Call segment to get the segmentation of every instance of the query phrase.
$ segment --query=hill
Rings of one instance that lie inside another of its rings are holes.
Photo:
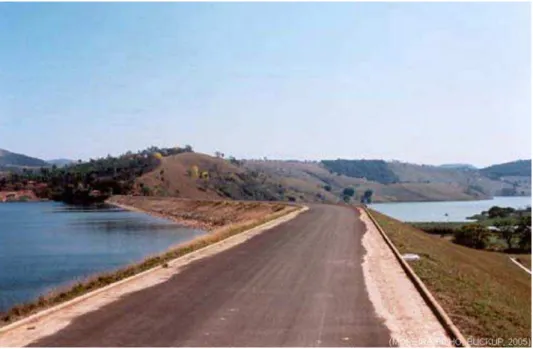
[[[326,200],[335,202],[339,201],[344,188],[355,188],[355,200],[359,201],[366,190],[372,190],[372,200],[376,202],[415,201],[470,200],[488,198],[488,195],[477,192],[468,193],[466,187],[457,183],[448,181],[434,182],[421,181],[415,182],[402,181],[401,173],[393,173],[399,182],[393,183],[382,183],[364,178],[358,178],[338,173],[334,173],[321,162],[278,161],[274,160],[255,160],[244,162],[244,166],[252,170],[264,171],[274,180],[278,181],[292,190],[298,192],[305,193],[304,197],[311,198],[317,193],[323,196]],[[390,167],[387,171],[393,171]]]
[[[521,177],[531,177],[532,169],[531,164],[531,160],[520,160],[516,161],[500,164],[493,165],[480,170],[481,173],[490,178],[497,179],[504,177],[516,176]]]
[[[222,198],[240,200],[264,200],[271,201],[276,200],[297,201],[300,193],[287,188],[277,181],[261,171],[250,170],[242,166],[241,162],[234,160],[228,160],[203,154],[190,152],[163,157],[159,166],[154,170],[138,178],[135,183],[134,194],[152,194],[160,196],[173,196],[185,198],[206,199],[218,199]]]
[[[15,153],[2,149],[0,149],[0,168],[9,169],[7,168],[30,167],[40,167],[50,165],[46,161],[36,158],[21,154]]]
[[[128,152],[117,157],[110,156],[83,163],[74,163],[69,166],[52,168],[49,164],[41,160],[21,162],[20,155],[8,163],[39,165],[48,168],[28,168],[15,174],[0,176],[0,190],[35,190],[37,197],[49,198],[71,202],[100,201],[114,194],[131,195],[151,195],[200,199],[273,200],[279,201],[330,202],[334,203],[344,200],[358,202],[365,198],[375,202],[468,200],[485,199],[499,195],[531,195],[531,177],[519,176],[490,177],[480,170],[411,164],[397,161],[388,162],[381,160],[342,160],[306,161],[248,160],[224,159],[219,152],[216,157],[193,152],[192,147],[163,148],[151,147],[136,153]],[[3,151],[4,159],[11,159],[13,154]],[[522,174],[525,172],[507,171],[506,174]]]
[[[431,201],[484,199],[500,195],[531,195],[531,186],[530,179],[512,182],[507,179],[490,179],[478,170],[459,168],[443,168],[439,166],[419,165],[395,161],[387,162],[380,160],[327,160],[319,162],[301,161],[252,160],[243,162],[246,168],[263,171],[271,177],[295,191],[309,193],[304,197],[312,197],[313,193],[319,193],[329,200],[338,200],[344,188],[350,187],[355,188],[357,200],[367,190],[372,190],[373,194],[372,198],[376,202],[405,201]],[[329,189],[328,193],[323,193],[325,188]]]

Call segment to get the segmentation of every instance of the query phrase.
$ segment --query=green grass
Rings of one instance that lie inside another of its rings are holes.
[[[437,236],[432,235],[372,210],[370,211],[401,253],[416,253],[422,258],[418,261],[409,263],[439,302],[466,338],[502,338],[506,341],[512,338],[531,338],[531,277],[511,262],[508,255],[501,253],[477,250],[454,244]]]
[[[165,268],[168,267],[168,262],[172,260],[197,250],[243,232],[295,211],[300,208],[295,206],[286,206],[282,209],[278,208],[283,205],[278,205],[273,207],[271,214],[261,219],[230,226],[198,238],[188,243],[179,246],[160,255],[148,258],[141,262],[115,271],[98,275],[83,282],[79,282],[63,290],[58,290],[40,297],[35,301],[15,306],[6,312],[0,315],[0,327],[42,310],[76,298],[90,292],[140,273],[158,266]]]

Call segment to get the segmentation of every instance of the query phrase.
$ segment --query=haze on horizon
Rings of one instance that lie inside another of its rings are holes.
[[[85,159],[156,146],[192,145],[196,151],[211,153],[218,151],[240,158],[262,158],[314,160],[344,158],[391,159],[424,164],[467,163],[479,166],[531,158],[531,90],[530,3],[104,3],[0,3],[0,148],[46,159],[57,158]]]

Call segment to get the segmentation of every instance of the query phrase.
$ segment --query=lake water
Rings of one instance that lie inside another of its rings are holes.
[[[83,208],[52,202],[42,203],[0,203],[0,313],[14,305],[35,299],[40,295],[60,286],[101,272],[113,270],[141,260],[145,257],[165,251],[169,246],[190,240],[206,233],[200,230],[185,228],[172,222],[140,213],[127,211],[109,206],[98,209]]]
[[[531,197],[495,197],[491,200],[469,201],[426,202],[379,203],[368,205],[370,208],[402,221],[409,222],[462,222],[469,221],[465,218],[488,210],[493,206],[519,208],[523,208],[527,206],[531,206]]]

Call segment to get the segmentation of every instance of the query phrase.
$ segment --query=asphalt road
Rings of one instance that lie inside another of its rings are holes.
[[[163,283],[126,296],[104,307],[76,318],[70,325],[52,335],[32,344],[32,346],[82,346],[87,347],[128,346],[270,346],[389,346],[389,331],[376,316],[365,289],[361,265],[364,252],[361,242],[365,227],[352,209],[340,206],[312,205],[310,210],[287,222],[228,250],[190,264],[185,270]]]

